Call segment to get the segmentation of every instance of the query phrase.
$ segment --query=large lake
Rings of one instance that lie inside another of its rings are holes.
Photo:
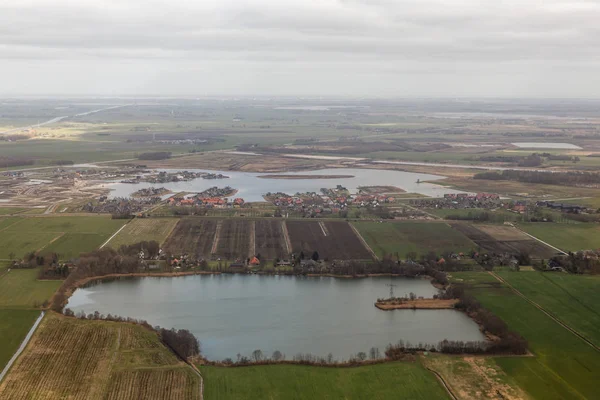
[[[442,186],[430,183],[416,183],[417,180],[424,181],[440,180],[445,177],[436,175],[389,170],[383,170],[352,168],[331,168],[318,170],[295,172],[278,173],[275,175],[352,175],[352,178],[312,179],[282,179],[262,178],[266,173],[188,169],[188,171],[220,173],[230,177],[229,179],[209,180],[200,178],[183,182],[173,182],[162,184],[153,184],[144,182],[137,184],[118,183],[110,184],[111,192],[110,197],[127,197],[139,189],[149,187],[165,187],[174,192],[199,192],[214,186],[224,187],[229,186],[239,190],[235,197],[241,197],[250,202],[264,201],[263,195],[269,192],[281,192],[289,194],[294,194],[298,192],[319,192],[321,188],[334,188],[338,185],[343,185],[354,194],[359,186],[366,186],[387,185],[396,186],[410,193],[417,193],[437,197],[447,193],[460,193],[460,191],[449,189]],[[162,169],[161,171],[175,172],[180,170],[172,169]]]
[[[371,347],[378,347],[382,354],[386,345],[399,340],[437,344],[440,340],[483,340],[483,336],[474,322],[463,313],[453,310],[405,310],[383,311],[373,306],[377,298],[389,296],[389,285],[393,280],[395,295],[408,295],[411,291],[420,296],[429,297],[438,292],[427,280],[381,277],[353,279],[314,277],[241,275],[198,275],[179,277],[163,277],[129,278],[105,282],[76,290],[66,306],[77,312],[82,310],[89,314],[97,310],[103,313],[145,319],[151,324],[169,328],[189,329],[202,343],[203,354],[210,360],[235,359],[238,353],[248,356],[257,348],[267,355],[278,349],[290,359],[298,352],[324,356],[331,352],[338,360],[346,359],[360,351],[368,352]]]

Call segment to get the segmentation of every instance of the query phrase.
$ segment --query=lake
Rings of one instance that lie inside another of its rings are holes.
[[[257,349],[270,356],[274,350],[280,350],[290,359],[299,352],[322,356],[332,353],[337,360],[346,359],[360,351],[368,352],[371,347],[378,347],[382,354],[387,344],[396,343],[401,339],[415,344],[419,342],[436,344],[443,339],[456,340],[484,340],[483,336],[474,322],[463,313],[453,310],[405,310],[383,311],[373,307],[377,297],[389,297],[389,284],[393,281],[395,296],[408,295],[411,291],[419,296],[430,297],[438,291],[426,279],[377,277],[354,279],[322,277],[239,275],[222,274],[218,275],[197,275],[178,277],[158,277],[128,278],[103,282],[84,288],[77,289],[66,306],[76,312],[83,310],[87,313],[96,311],[147,320],[150,324],[168,328],[189,329],[201,342],[204,356],[212,360],[221,360],[229,357],[235,360],[238,353],[248,356]]]
[[[200,192],[214,186],[222,187],[229,186],[239,190],[235,197],[241,197],[248,202],[255,202],[264,201],[263,195],[269,192],[282,192],[292,195],[298,192],[320,192],[320,188],[334,188],[339,184],[349,189],[354,194],[359,186],[383,186],[390,185],[399,187],[409,193],[417,193],[429,196],[437,197],[447,193],[462,193],[462,192],[431,183],[416,183],[417,180],[428,181],[445,179],[441,176],[421,173],[414,173],[401,171],[351,168],[330,168],[317,170],[295,172],[275,173],[279,175],[350,175],[354,177],[348,178],[314,179],[283,179],[261,178],[261,176],[273,174],[232,171],[221,171],[193,169],[187,171],[219,173],[231,177],[227,179],[214,180],[198,178],[190,181],[162,183],[150,183],[144,182],[136,184],[124,183],[107,184],[112,190],[109,197],[128,197],[134,192],[142,188],[153,187],[164,187],[174,192]],[[175,172],[181,170],[175,169],[161,169],[161,171]]]
[[[518,142],[516,143],[510,143],[513,145],[520,148],[533,149],[568,149],[575,150],[582,149],[582,147],[570,143],[552,142]]]

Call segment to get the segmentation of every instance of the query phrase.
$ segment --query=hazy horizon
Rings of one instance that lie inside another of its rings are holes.
[[[243,2],[238,0],[202,1],[131,0],[126,2],[111,0],[4,0],[0,7],[0,97],[245,97],[454,98],[540,98],[597,99],[600,92],[600,26],[600,3],[590,0],[547,0],[540,4],[512,0],[484,3],[473,0],[324,0],[320,1],[262,0]]]

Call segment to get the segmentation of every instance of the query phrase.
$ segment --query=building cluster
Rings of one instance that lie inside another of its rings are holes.
[[[573,204],[569,204],[557,202],[547,201],[537,201],[536,206],[540,207],[544,207],[566,213],[580,214],[581,213],[592,212],[595,210],[591,210],[584,206]]]
[[[83,206],[83,211],[97,213],[109,213],[115,215],[133,215],[141,212],[152,206],[157,204],[161,201],[161,197],[146,197],[134,199],[130,198],[115,198],[109,199],[105,196],[103,196],[96,202],[89,202]]]
[[[171,206],[181,207],[182,206],[194,206],[210,208],[239,208],[244,207],[246,203],[243,198],[235,198],[231,200],[224,197],[203,197],[199,195],[189,197],[175,196],[168,199],[167,204]]]
[[[504,203],[500,199],[499,195],[488,193],[479,193],[475,194],[461,193],[444,194],[443,198],[410,200],[410,204],[418,208],[458,209],[478,208],[489,209],[503,207]]]

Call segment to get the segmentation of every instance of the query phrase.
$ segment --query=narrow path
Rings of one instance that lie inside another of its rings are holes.
[[[359,239],[363,245],[376,261],[379,261],[379,258],[363,237],[353,224],[349,223],[348,223],[351,228]]]
[[[568,253],[554,246],[553,246],[546,242],[526,232],[518,227],[517,225],[511,224],[514,227],[521,232],[535,240],[559,252],[565,255],[569,254]]]
[[[42,311],[41,310],[41,314],[35,322],[18,349],[10,360],[0,374],[0,383],[14,363],[24,350],[41,322],[46,312]]]
[[[222,225],[222,220],[219,220],[217,223],[215,231],[215,235],[213,240],[213,244],[211,250],[211,254],[216,254],[218,247],[219,240],[220,236],[220,233]]]
[[[600,352],[600,348],[577,331],[569,326],[547,311],[541,306],[535,302],[526,297],[525,295],[515,288],[502,278],[493,272],[492,271],[488,271],[490,275],[491,275],[496,279],[507,286],[509,288],[516,294],[541,311],[557,323],[581,339],[587,344],[594,348],[595,350]]]
[[[458,400],[458,397],[451,391],[450,387],[445,381],[441,375],[436,371],[426,366],[424,366],[427,370],[434,374],[438,380],[442,385],[450,397],[454,400]]]
[[[327,229],[322,221],[321,222],[320,220],[319,225],[322,231],[324,236],[328,236],[328,232],[329,233]]]
[[[104,247],[119,233],[128,225],[131,220],[130,220],[125,224],[118,230],[105,242],[99,247],[100,249]]]
[[[188,364],[198,377],[200,381],[200,400],[203,400],[203,393],[204,387],[203,378],[200,372],[196,366],[192,363],[186,362]]]
[[[281,220],[282,227],[282,231],[286,248],[287,249],[287,253],[289,256],[292,252],[291,240],[290,239],[285,220]]]
[[[251,221],[250,228],[250,238],[249,248],[251,252],[250,257],[256,256],[256,234],[255,221]]]

